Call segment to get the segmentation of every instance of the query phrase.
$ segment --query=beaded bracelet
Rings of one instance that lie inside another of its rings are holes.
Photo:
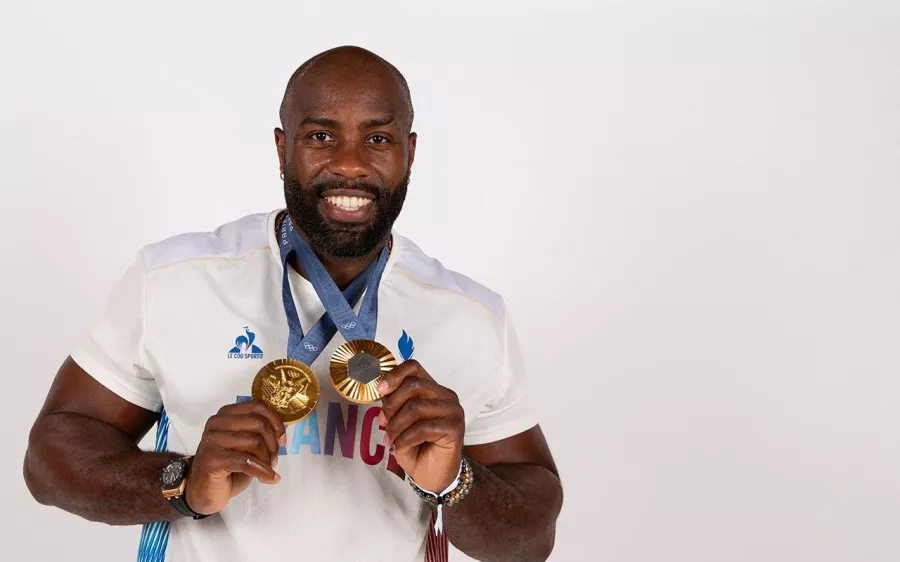
[[[408,480],[411,486],[420,498],[430,505],[437,507],[437,517],[435,525],[435,532],[440,533],[442,529],[442,508],[446,506],[449,507],[459,503],[463,498],[469,494],[474,483],[474,474],[469,463],[464,456],[460,463],[460,468],[457,476],[453,483],[441,494],[436,494],[423,489],[417,485],[413,479],[408,476]]]

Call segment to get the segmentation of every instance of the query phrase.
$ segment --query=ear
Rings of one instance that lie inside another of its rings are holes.
[[[277,153],[279,161],[280,167],[280,172],[284,172],[285,168],[285,135],[284,131],[280,128],[276,127],[274,131]]]
[[[415,154],[417,138],[417,134],[413,132],[414,133],[410,133],[408,141],[408,151],[409,155],[408,162],[408,173],[411,173],[411,169],[415,158]]]

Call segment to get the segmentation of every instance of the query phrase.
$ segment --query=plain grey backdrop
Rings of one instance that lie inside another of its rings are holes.
[[[32,501],[20,476],[28,431],[59,364],[102,307],[108,291],[140,246],[185,231],[202,230],[283,204],[272,132],[285,82],[296,66],[321,50],[343,44],[363,45],[395,63],[411,83],[419,142],[409,197],[397,228],[443,262],[505,295],[515,319],[540,405],[543,425],[562,472],[566,493],[553,560],[728,562],[892,562],[900,559],[900,376],[900,7],[895,1],[617,2],[286,2],[4,2],[0,8],[0,189],[2,387],[0,529],[5,560],[133,560],[140,530],[96,525]]]

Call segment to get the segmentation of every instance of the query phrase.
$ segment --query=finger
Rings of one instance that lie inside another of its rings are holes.
[[[404,378],[400,386],[389,395],[382,398],[382,410],[388,421],[399,411],[408,400],[415,398],[458,401],[456,394],[451,390],[440,385],[432,379],[414,376]]]
[[[384,380],[378,385],[377,390],[384,396],[388,395],[395,391],[403,382],[407,377],[423,377],[432,380],[428,374],[416,360],[409,360],[402,363],[384,375]]]
[[[259,433],[253,432],[243,432],[221,431],[212,430],[207,432],[204,438],[210,446],[220,449],[246,453],[254,455],[260,462],[267,466],[271,466],[274,457],[269,453],[264,439]]]
[[[271,425],[276,436],[279,444],[284,445],[286,442],[286,433],[284,424],[274,410],[262,401],[256,400],[251,400],[244,402],[226,405],[221,408],[217,414],[224,415],[253,414],[265,417]]]
[[[256,478],[265,483],[273,484],[278,482],[282,478],[271,467],[263,463],[254,455],[243,452],[221,449],[212,455],[209,461],[209,466],[211,470],[219,470],[230,473],[242,473]]]
[[[393,444],[394,451],[401,451],[418,446],[424,443],[433,443],[439,446],[450,443],[453,439],[453,435],[456,427],[453,421],[447,418],[421,420],[416,422],[397,437]]]
[[[207,423],[207,431],[211,430],[245,432],[253,432],[259,434],[265,440],[266,446],[270,456],[277,455],[279,446],[278,439],[267,418],[253,414],[233,414],[231,415],[217,415],[212,417]]]
[[[405,403],[390,420],[385,428],[386,434],[385,444],[389,446],[400,435],[417,422],[422,420],[435,419],[452,416],[459,406],[451,401],[417,398],[412,398]]]

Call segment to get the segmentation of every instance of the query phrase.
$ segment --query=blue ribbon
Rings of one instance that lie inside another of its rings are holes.
[[[388,256],[388,247],[384,248],[376,259],[341,292],[313,251],[292,225],[290,217],[285,217],[280,232],[280,252],[284,268],[282,294],[289,329],[287,357],[311,365],[339,329],[347,342],[356,339],[374,339],[377,322],[377,309],[378,289]],[[290,259],[295,255],[299,258],[309,280],[327,311],[308,333],[304,335],[289,284]],[[359,315],[353,312],[353,308],[365,292]]]

